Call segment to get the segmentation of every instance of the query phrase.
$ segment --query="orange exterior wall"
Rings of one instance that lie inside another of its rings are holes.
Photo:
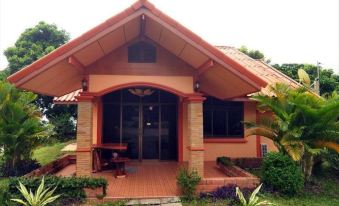
[[[126,75],[89,75],[89,92],[100,92],[110,88],[124,84],[129,84],[129,83],[133,84],[135,82],[143,82],[155,84],[165,86],[187,94],[193,93],[193,77],[183,76],[148,76]]]
[[[215,161],[216,157],[220,156],[237,157],[257,157],[257,147],[256,136],[250,136],[245,138],[244,137],[245,142],[237,143],[220,143],[222,142],[214,143],[204,143],[205,155],[205,161]],[[187,131],[187,104],[184,103],[183,112],[183,134],[184,138],[183,143],[184,141],[183,150],[183,160],[188,162],[188,152],[187,148],[188,144]],[[256,106],[255,102],[244,102],[244,120],[249,121],[256,122]],[[271,140],[260,136],[261,143],[267,144],[268,148],[268,151],[276,151],[276,148]]]

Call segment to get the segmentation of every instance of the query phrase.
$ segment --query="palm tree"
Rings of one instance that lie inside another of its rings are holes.
[[[258,109],[263,112],[273,112],[271,117],[262,118],[260,122],[256,123],[244,123],[247,127],[246,136],[253,135],[258,135],[266,137],[272,140],[280,152],[287,154],[295,161],[300,161],[306,178],[306,181],[310,177],[313,165],[313,156],[321,152],[323,148],[330,148],[339,152],[338,146],[339,140],[339,124],[338,120],[339,114],[339,100],[338,95],[333,95],[330,99],[325,99],[314,94],[304,87],[296,89],[291,89],[286,85],[278,84],[270,87],[271,96],[264,95],[260,93],[253,96],[252,99],[258,102]]]
[[[8,83],[0,81],[0,145],[3,149],[3,157],[5,161],[6,167],[9,170],[15,168],[20,161],[30,159],[34,148],[41,142],[42,138],[48,137],[51,131],[51,127],[46,124],[43,124],[41,120],[41,114],[34,104],[32,104],[36,97],[33,93],[25,92],[18,90]]]

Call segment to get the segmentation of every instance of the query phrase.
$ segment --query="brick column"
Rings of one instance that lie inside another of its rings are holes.
[[[92,96],[87,96],[83,95],[78,97],[78,109],[77,132],[77,141],[76,164],[76,176],[92,176],[92,137],[93,117],[92,119],[93,113]]]
[[[189,171],[196,170],[201,178],[204,176],[204,156],[203,133],[203,102],[204,98],[200,96],[195,96],[187,98],[188,104],[187,110],[188,132],[189,143],[188,144],[189,156],[188,163],[188,167]]]

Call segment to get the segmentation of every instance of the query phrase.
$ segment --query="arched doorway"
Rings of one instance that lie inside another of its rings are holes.
[[[129,158],[141,160],[149,159],[170,160],[177,160],[178,156],[178,131],[177,127],[178,107],[178,96],[165,91],[148,87],[135,87],[118,90],[107,94],[102,97],[103,109],[102,143],[125,143],[129,146],[126,154]]]

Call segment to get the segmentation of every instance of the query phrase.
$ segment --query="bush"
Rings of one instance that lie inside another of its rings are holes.
[[[276,191],[286,195],[294,195],[298,193],[303,189],[304,183],[304,178],[301,171],[300,167],[297,166],[295,162],[294,162],[287,156],[280,153],[270,153],[263,159],[262,174],[262,179],[264,183],[274,191]]]
[[[223,156],[221,157],[217,157],[216,162],[218,163],[216,164],[221,164],[225,166],[232,166],[234,165],[232,161],[229,157]]]
[[[58,200],[56,204],[63,205],[70,205],[74,202],[82,202],[86,199],[86,194],[83,188],[88,188],[95,189],[93,188],[103,187],[103,194],[106,194],[107,180],[103,178],[98,178],[76,177],[65,177],[49,176],[45,176],[45,186],[49,188],[57,187],[54,194],[61,194],[61,196]],[[6,195],[9,199],[16,198],[20,198],[21,195],[17,188],[19,181],[28,188],[35,192],[41,182],[42,177],[18,177],[16,178],[10,178],[8,184],[8,190]]]
[[[177,182],[179,185],[182,191],[184,198],[184,199],[191,200],[194,198],[196,190],[196,188],[199,183],[201,179],[197,172],[195,171],[190,172],[186,169],[185,168],[181,168],[179,171],[177,178]]]
[[[0,177],[8,177],[21,176],[26,174],[40,167],[41,165],[35,160],[28,159],[26,160],[21,160],[16,164],[14,168],[8,164],[10,163],[8,161],[7,163],[4,161],[0,161]]]

